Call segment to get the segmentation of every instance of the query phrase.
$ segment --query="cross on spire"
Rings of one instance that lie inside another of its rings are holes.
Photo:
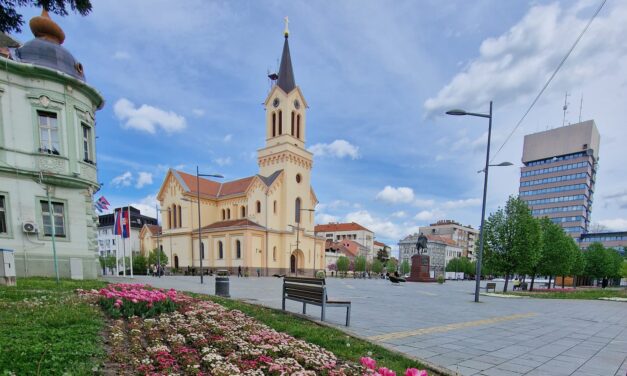
[[[289,30],[288,25],[289,27],[289,21],[288,16],[285,16],[284,19],[285,25],[284,34],[286,38],[287,38],[289,34]]]

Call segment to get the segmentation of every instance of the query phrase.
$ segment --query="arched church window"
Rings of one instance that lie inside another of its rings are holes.
[[[172,215],[171,210],[168,210],[168,228],[171,229],[172,227]]]
[[[275,215],[277,212],[277,202],[278,201],[274,200],[273,205],[273,211]]]
[[[260,201],[256,201],[256,211],[257,213],[261,213],[261,205]]]
[[[236,257],[237,259],[241,259],[241,244],[240,240],[236,240]]]
[[[296,117],[296,136],[299,140],[300,138],[300,118],[301,118],[299,113]]]
[[[218,259],[222,259],[224,258],[224,254],[223,245],[222,241],[218,241]]]
[[[231,213],[230,208],[226,210],[227,219],[230,219],[231,217]]]
[[[273,261],[276,261],[276,251],[277,249],[275,245],[273,248]]]
[[[282,135],[282,111],[279,111],[278,114],[278,134],[279,136]]]
[[[182,227],[182,213],[181,206],[179,205],[177,205],[178,212],[178,216],[179,222],[178,227]]]
[[[222,220],[225,220],[226,218],[226,213],[225,209],[222,209]]]
[[[295,136],[295,114],[292,110],[291,115],[291,135],[294,136]]]
[[[299,198],[298,197],[295,201],[295,222],[300,223],[301,219],[300,215],[301,211],[301,199]]]
[[[172,206],[173,218],[173,228],[176,228],[177,226],[178,221],[177,220],[177,209],[176,205],[173,204]]]
[[[272,137],[276,137],[276,112],[273,112],[272,115]]]
[[[241,208],[241,218],[245,218],[246,216],[246,208],[247,207],[243,206]]]

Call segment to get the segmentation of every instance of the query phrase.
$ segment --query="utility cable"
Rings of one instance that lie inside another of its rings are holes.
[[[584,28],[581,32],[578,37],[573,44],[544,85],[533,101],[529,107],[518,122],[514,128],[509,134],[503,143],[492,157],[491,156],[490,162],[493,162],[494,159],[507,143],[518,128],[535,105],[546,89],[556,75],[569,57],[593,21],[602,9],[607,1],[608,0],[603,0]]]

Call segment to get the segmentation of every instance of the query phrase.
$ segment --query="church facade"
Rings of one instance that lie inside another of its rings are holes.
[[[279,73],[272,77],[274,83],[265,100],[265,146],[257,151],[258,174],[233,181],[220,182],[175,170],[169,170],[157,195],[161,208],[163,231],[157,242],[168,258],[168,267],[181,271],[189,268],[199,270],[201,263],[204,271],[230,270],[234,274],[240,268],[251,275],[268,275],[279,274],[311,276],[325,268],[324,239],[315,235],[313,210],[318,201],[311,185],[312,154],[305,148],[307,103],[300,89],[295,83],[286,31]],[[198,209],[198,195],[200,199],[200,232]]]

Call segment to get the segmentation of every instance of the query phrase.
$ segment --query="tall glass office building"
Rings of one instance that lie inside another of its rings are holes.
[[[526,201],[535,217],[548,217],[554,222],[560,224],[573,238],[579,238],[581,234],[587,233],[592,206],[600,139],[599,133],[593,120],[586,121],[524,136],[524,142],[519,192],[520,198]]]

